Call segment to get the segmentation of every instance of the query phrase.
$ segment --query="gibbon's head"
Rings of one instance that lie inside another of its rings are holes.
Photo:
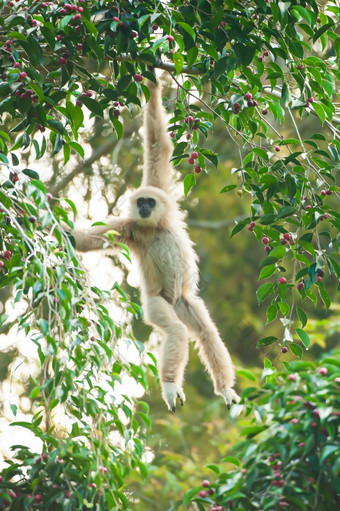
[[[168,195],[160,189],[152,186],[141,187],[134,192],[130,199],[130,214],[132,219],[142,226],[158,226],[165,223],[171,211],[171,204],[168,198]]]

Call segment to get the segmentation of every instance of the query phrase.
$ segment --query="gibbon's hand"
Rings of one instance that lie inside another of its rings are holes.
[[[230,410],[231,404],[235,404],[239,402],[240,400],[240,398],[235,391],[231,388],[228,388],[221,392],[226,402],[228,410],[229,408]]]
[[[185,401],[185,396],[183,390],[176,383],[170,382],[164,382],[163,385],[163,397],[166,402],[168,407],[172,412],[176,412],[176,401],[178,397],[180,400],[181,406],[183,406]]]

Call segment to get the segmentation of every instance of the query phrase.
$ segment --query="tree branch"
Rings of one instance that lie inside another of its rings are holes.
[[[226,219],[218,221],[193,220],[188,219],[187,223],[190,228],[193,228],[209,230],[216,230],[232,226],[240,221],[244,220],[248,215],[241,215],[234,218]]]
[[[88,159],[82,161],[68,174],[61,179],[59,183],[52,185],[49,190],[52,195],[56,196],[62,190],[78,175],[84,173],[88,169],[98,160],[103,156],[113,151],[116,145],[124,139],[128,138],[135,130],[135,125],[128,129],[124,130],[123,138],[118,141],[116,138],[112,138],[103,145],[98,148],[94,149],[91,155]],[[47,189],[50,184],[47,183]]]
[[[159,59],[159,61],[151,65],[153,67],[164,70],[172,74],[176,72],[175,65],[170,62],[165,62]],[[185,73],[195,75],[203,75],[205,72],[205,70],[197,66],[184,66],[182,69],[181,74]],[[130,56],[124,54],[115,58],[119,61],[134,61],[146,64],[146,65],[150,66],[150,62],[145,60],[141,57],[133,58]],[[280,90],[274,90],[268,85],[264,85],[263,90],[266,94],[274,97],[281,98],[281,88],[277,87]],[[238,86],[243,80],[234,79],[233,84]],[[335,116],[332,120],[337,123],[340,123],[340,118]],[[317,113],[313,110],[309,110],[312,114],[317,116]],[[294,99],[299,99],[294,96],[293,95]]]
[[[50,193],[55,196],[62,190],[78,175],[83,173],[89,168],[93,165],[93,163],[105,155],[112,151],[117,143],[117,139],[115,138],[110,140],[100,147],[94,150],[89,158],[85,160],[80,162],[71,172],[62,178],[60,182],[53,186],[49,189]],[[48,187],[48,183],[46,186]]]
[[[149,60],[144,60],[143,57],[132,58],[131,56],[126,54],[123,54],[115,57],[115,59],[119,61],[144,63],[145,65],[164,70],[170,73],[176,72],[174,64],[170,62],[165,62],[160,59],[156,62],[151,64]],[[184,66],[181,73],[188,73],[194,75],[200,75],[204,74],[204,70],[196,66],[188,67],[189,66]]]

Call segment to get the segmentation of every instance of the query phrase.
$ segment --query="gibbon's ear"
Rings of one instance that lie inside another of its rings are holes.
[[[144,118],[144,130],[145,134],[144,145],[144,165],[142,186],[154,186],[168,192],[173,180],[173,169],[170,163],[173,147],[170,137],[167,131],[167,124],[166,113],[162,105],[161,90],[162,90],[161,83],[155,84],[149,80],[147,83],[151,94],[149,101],[145,107]]]

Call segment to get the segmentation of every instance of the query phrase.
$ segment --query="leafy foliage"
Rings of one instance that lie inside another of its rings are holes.
[[[283,335],[264,334],[257,347],[276,345],[301,359],[311,340],[305,329],[308,324],[308,301],[327,310],[332,307],[330,288],[340,276],[338,259],[339,225],[337,173],[339,166],[339,27],[340,9],[336,2],[258,0],[254,2],[197,0],[167,2],[87,0],[53,2],[0,0],[0,118],[0,162],[4,168],[0,192],[0,289],[12,289],[15,303],[26,305],[14,322],[36,346],[42,375],[28,382],[31,402],[36,409],[31,422],[17,422],[42,441],[43,455],[18,445],[15,461],[3,473],[1,504],[14,509],[48,506],[52,509],[129,509],[126,489],[136,474],[147,475],[142,459],[144,429],[150,425],[146,403],[137,404],[120,390],[123,379],[128,376],[147,389],[147,370],[157,373],[151,353],[138,365],[120,357],[120,344],[134,345],[141,354],[144,348],[124,326],[113,321],[112,302],[140,318],[142,311],[115,282],[105,291],[90,285],[65,228],[72,230],[77,207],[72,200],[52,198],[36,170],[25,163],[31,152],[37,161],[47,156],[60,164],[60,186],[65,165],[74,157],[85,158],[83,138],[91,118],[111,127],[119,141],[123,136],[125,111],[133,116],[150,94],[145,79],[155,80],[151,67],[167,71],[178,90],[169,129],[174,143],[173,164],[185,169],[184,194],[199,190],[201,174],[219,165],[219,156],[205,141],[219,122],[239,153],[240,162],[223,184],[221,192],[250,198],[250,212],[235,224],[231,237],[247,228],[266,251],[259,268],[258,304],[267,303],[267,324],[280,320]],[[321,501],[320,483],[334,499],[333,468],[324,467],[324,459],[335,460],[334,452],[323,450],[337,445],[334,430],[337,415],[321,416],[304,449],[295,442],[307,429],[310,412],[301,424],[299,403],[285,404],[288,390],[323,407],[325,397],[334,405],[334,359],[324,362],[328,376],[305,371],[309,363],[294,363],[300,381],[305,381],[306,388],[297,387],[297,381],[278,386],[288,380],[268,364],[264,389],[244,392],[246,411],[259,422],[248,426],[243,435],[262,435],[258,444],[247,441],[237,447],[247,472],[222,474],[216,486],[217,504],[225,507],[229,499],[241,506],[255,493],[260,498],[253,505],[267,510],[285,500],[298,507],[296,491],[301,491],[302,510],[313,500],[326,508],[330,503]],[[307,490],[304,481],[289,488],[271,485],[273,463],[266,460],[273,448],[269,434],[278,435],[280,456],[288,481],[303,476],[303,462],[313,449],[319,475]],[[55,412],[62,411],[74,425],[56,438]],[[301,131],[300,124],[308,125],[317,120],[316,129]],[[12,321],[4,312],[0,317],[3,328]],[[195,488],[185,498],[185,504],[198,494]],[[299,420],[298,424],[287,423],[286,414]],[[329,382],[321,386],[319,395],[314,382]],[[204,510],[204,498],[194,500]]]
[[[247,149],[239,168],[234,170],[240,181],[240,194],[250,194],[252,200],[250,222],[257,239],[268,238],[260,278],[285,278],[288,285],[262,284],[258,291],[259,302],[271,297],[269,319],[280,315],[285,328],[283,343],[292,341],[291,318],[294,313],[294,287],[298,287],[302,300],[311,299],[316,305],[319,297],[328,309],[330,298],[322,279],[325,272],[339,279],[339,266],[334,256],[338,240],[339,216],[329,197],[336,189],[334,170],[338,168],[340,143],[336,125],[339,120],[332,96],[336,93],[340,44],[336,31],[339,8],[331,2],[322,9],[312,0],[303,4],[259,1],[252,4],[199,1],[173,2],[169,6],[151,2],[120,2],[119,6],[103,0],[91,3],[14,3],[3,16],[2,23],[8,38],[4,44],[0,70],[2,75],[0,112],[18,122],[11,131],[19,134],[13,146],[6,132],[2,137],[2,161],[10,167],[9,156],[15,166],[14,150],[28,148],[32,143],[38,158],[42,158],[47,146],[45,135],[39,143],[35,136],[36,131],[48,132],[53,155],[63,150],[65,163],[69,160],[72,149],[83,156],[83,149],[77,141],[79,129],[84,125],[84,106],[92,117],[108,115],[119,139],[122,135],[122,125],[119,119],[121,108],[125,106],[131,111],[140,104],[140,96],[150,97],[148,89],[143,82],[145,76],[154,80],[148,65],[169,70],[180,91],[170,129],[175,142],[173,161],[177,165],[195,149],[195,171],[185,177],[184,186],[186,196],[197,181],[197,175],[210,164],[217,165],[218,156],[200,145],[218,118],[223,121],[231,136]],[[318,116],[323,133],[312,133],[303,141],[296,122],[312,115]],[[285,124],[290,118],[296,135],[285,138],[277,129],[277,123]],[[101,65],[108,60],[111,64],[110,73],[91,71],[88,58]],[[212,85],[208,104],[202,100],[207,81]],[[247,220],[235,226],[233,234],[245,228]],[[182,85],[176,78],[181,73],[188,75]],[[226,185],[222,191],[231,191],[235,185]]]
[[[287,508],[293,510],[323,509],[331,511],[339,501],[339,456],[340,452],[339,431],[339,398],[340,366],[337,352],[331,356],[327,355],[317,364],[299,361],[286,364],[287,372],[279,373],[266,358],[262,375],[263,385],[259,388],[248,388],[243,393],[243,404],[237,405],[232,412],[235,416],[244,407],[247,416],[252,417],[248,424],[241,429],[240,436],[245,438],[232,448],[232,455],[221,460],[235,466],[225,473],[217,466],[210,467],[218,476],[214,482],[190,490],[182,500],[185,509],[191,501],[195,501],[199,509],[243,511],[243,509],[268,511]],[[180,502],[171,508],[178,509]]]
[[[123,489],[128,473],[138,470],[145,476],[146,469],[142,461],[143,446],[138,434],[150,425],[147,404],[141,401],[137,411],[132,399],[124,394],[121,386],[127,378],[132,378],[146,390],[146,373],[147,365],[156,372],[152,355],[147,364],[138,365],[124,361],[119,352],[118,342],[122,344],[122,328],[112,320],[108,304],[118,292],[130,311],[141,314],[136,305],[129,302],[117,284],[107,291],[89,285],[85,271],[75,254],[71,237],[61,228],[61,222],[74,226],[64,208],[57,201],[53,206],[44,185],[36,179],[28,179],[22,190],[5,183],[1,195],[3,205],[1,215],[3,260],[1,286],[13,285],[15,303],[22,301],[27,305],[18,318],[18,326],[36,346],[41,366],[41,375],[37,381],[32,376],[30,396],[36,410],[30,422],[16,421],[11,424],[28,429],[42,442],[43,453],[40,457],[21,445],[15,447],[17,463],[11,462],[9,468],[3,471],[0,498],[1,506],[12,502],[11,509],[29,509],[34,503],[54,509],[82,509],[92,502],[110,509],[117,507],[127,509],[129,505]],[[66,414],[66,422],[62,426],[65,432],[56,438],[55,431],[58,426],[58,412]],[[76,206],[68,198],[67,203],[76,214]],[[136,347],[141,353],[144,346],[136,342]],[[1,314],[1,323],[5,323],[8,316]],[[18,408],[13,405],[12,410],[15,416]],[[127,345],[135,341],[126,337]],[[18,482],[10,482],[15,475]]]

